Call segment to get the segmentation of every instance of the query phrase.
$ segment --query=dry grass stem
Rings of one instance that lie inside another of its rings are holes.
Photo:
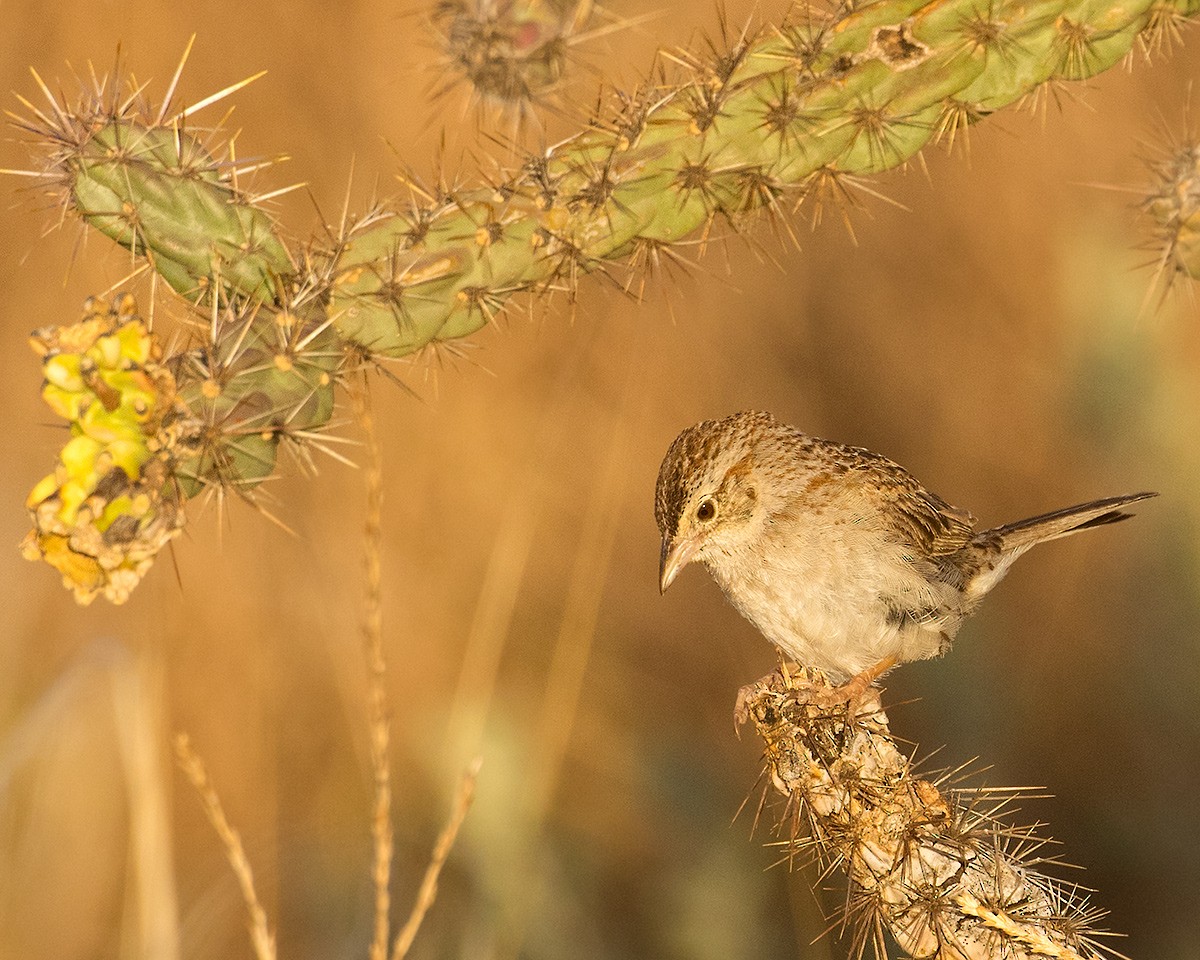
[[[538,726],[543,735],[537,753],[541,759],[542,773],[530,795],[532,810],[531,817],[540,827],[554,799],[575,726],[604,593],[612,563],[612,551],[621,522],[628,457],[623,431],[614,424],[602,470],[598,476],[578,533],[579,546],[575,556],[567,591],[565,605],[552,657]]]
[[[747,702],[749,715],[765,744],[766,770],[775,788],[787,797],[783,844],[789,860],[797,856],[818,863],[824,877],[839,868],[849,876],[850,886],[843,913],[833,925],[851,932],[853,955],[861,958],[869,945],[879,959],[888,957],[885,930],[909,957],[943,960],[1092,960],[1101,956],[1093,923],[1104,914],[1089,905],[1086,893],[1039,872],[1049,860],[1039,855],[1046,842],[1029,827],[1015,827],[996,816],[1021,792],[1008,789],[962,789],[921,778],[892,737],[877,689],[868,691],[853,713],[843,704],[828,707],[818,695],[828,687],[803,672],[790,677],[780,671],[763,681]]]
[[[548,812],[554,803],[575,731],[605,589],[612,564],[612,552],[620,526],[628,460],[627,436],[621,426],[627,388],[609,431],[606,448],[576,535],[578,542],[567,587],[565,603],[547,675],[537,728],[534,753],[537,759],[527,775],[528,788],[523,798],[523,814],[528,833],[524,855],[528,881],[517,885],[509,899],[509,925],[506,944],[511,956],[519,956],[532,916],[544,892],[539,888],[543,878],[532,866],[538,854]]]
[[[136,659],[119,646],[107,647],[105,662],[109,675],[117,740],[120,751],[129,807],[130,857],[133,886],[131,894],[138,925],[138,941],[147,955],[159,960],[178,960],[180,953],[177,899],[171,852],[172,845],[169,795],[166,786],[169,780],[163,741],[165,703],[163,666],[158,659],[145,654]]]
[[[202,761],[192,749],[188,735],[180,732],[175,739],[176,756],[180,767],[200,796],[209,820],[225,848],[227,858],[239,884],[249,917],[251,938],[257,960],[275,960],[276,954],[274,938],[270,930],[266,914],[256,894],[252,868],[245,854],[239,834],[228,822],[218,795],[210,782]]]
[[[8,814],[20,768],[51,758],[62,737],[107,721],[111,710],[113,738],[119,756],[128,820],[128,846],[123,855],[126,872],[121,919],[121,939],[126,955],[171,960],[180,957],[179,915],[173,865],[170,802],[161,738],[165,709],[163,666],[158,657],[144,651],[136,656],[115,640],[97,640],[88,645],[14,722],[0,729],[0,814]],[[29,856],[9,850],[0,862],[0,922],[22,912],[11,895],[18,886],[29,887]],[[37,774],[44,788],[57,796],[64,793],[62,782],[43,769]],[[89,849],[97,861],[88,863],[94,877],[104,876],[102,853]],[[5,937],[8,931],[0,929],[0,956],[16,956]],[[55,837],[53,843],[77,851],[78,844]],[[98,806],[96,797],[74,798],[74,802]]]
[[[395,941],[391,960],[403,960],[407,955],[428,911],[436,900],[440,873],[448,857],[473,800],[476,782],[483,758],[478,756],[469,766],[460,780],[449,818],[437,840],[410,915]]]
[[[370,404],[369,386],[364,372],[363,379],[350,388],[355,418],[363,434],[366,457],[364,472],[367,500],[364,530],[365,560],[362,628],[368,668],[371,751],[375,790],[373,821],[375,907],[374,934],[370,950],[371,960],[387,960],[390,929],[390,877],[395,841],[391,821],[390,723],[386,702],[386,663],[382,635],[382,593],[381,564],[383,481],[382,457]],[[449,818],[437,841],[410,916],[396,938],[392,951],[393,960],[401,960],[407,955],[427,913],[436,899],[439,876],[470,807],[482,758],[474,759],[461,779]]]
[[[450,712],[453,742],[469,755],[478,751],[484,740],[489,715],[520,592],[524,586],[531,553],[552,480],[544,465],[554,452],[561,449],[574,425],[569,409],[571,392],[582,374],[584,351],[581,347],[562,359],[555,392],[526,447],[514,461],[521,464],[501,487],[511,491],[504,502],[480,586]]]
[[[383,482],[382,459],[370,406],[368,387],[364,380],[349,387],[356,419],[364,435],[367,506],[364,530],[365,558],[362,630],[367,661],[370,735],[374,794],[372,823],[374,906],[373,936],[369,954],[372,960],[387,960],[390,935],[390,878],[395,847],[391,818],[390,723],[386,702],[386,660],[383,651],[381,557]],[[209,819],[225,847],[229,861],[238,880],[250,918],[251,934],[257,960],[275,960],[275,946],[265,913],[256,895],[252,871],[237,832],[231,827],[199,757],[192,750],[186,733],[176,737],[176,751],[179,764],[202,798]],[[475,785],[482,760],[478,758],[471,763],[460,781],[450,816],[437,841],[410,916],[395,940],[391,955],[394,960],[405,958],[426,916],[437,897],[438,879],[474,797]]]
[[[371,410],[369,391],[364,372],[362,381],[351,385],[350,392],[356,420],[363,434],[366,457],[364,472],[367,501],[364,529],[364,585],[362,630],[368,671],[368,703],[374,793],[372,827],[373,849],[374,918],[373,935],[369,956],[373,960],[386,960],[390,935],[390,877],[394,848],[394,835],[391,821],[390,724],[386,701],[386,661],[383,647],[381,561],[383,480],[382,458]]]

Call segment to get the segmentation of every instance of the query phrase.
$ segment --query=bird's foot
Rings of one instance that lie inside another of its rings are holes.
[[[897,662],[896,656],[889,656],[840,685],[834,686],[825,681],[822,675],[782,661],[776,671],[739,688],[736,696],[734,714],[735,731],[740,735],[740,728],[750,717],[752,706],[766,694],[792,691],[798,700],[812,705],[822,712],[844,706],[848,714],[857,715],[874,682],[895,666]]]
[[[813,689],[809,696],[809,701],[823,708],[832,708],[845,704],[849,712],[856,712],[864,697],[871,688],[874,682],[894,667],[897,662],[897,657],[892,655],[857,674],[841,685]]]

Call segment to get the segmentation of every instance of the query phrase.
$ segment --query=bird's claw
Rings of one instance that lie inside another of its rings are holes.
[[[750,718],[750,710],[751,704],[772,689],[772,682],[779,674],[773,673],[753,682],[742,686],[738,689],[735,701],[734,715],[735,733],[740,739],[740,729]]]
[[[856,706],[871,686],[872,680],[863,674],[859,674],[847,682],[837,686],[814,686],[808,695],[808,702],[827,710],[844,705],[849,709]]]
[[[797,664],[788,664],[782,657],[777,670],[739,688],[736,695],[734,713],[735,733],[740,737],[740,727],[750,719],[751,705],[765,694],[773,691],[780,692],[793,688],[797,674],[804,675],[803,669]]]

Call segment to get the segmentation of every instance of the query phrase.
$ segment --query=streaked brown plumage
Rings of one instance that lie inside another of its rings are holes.
[[[665,455],[657,482],[655,512],[662,539],[660,586],[664,591],[687,562],[701,560],[736,608],[789,657],[840,684],[856,677],[868,682],[895,663],[932,657],[945,652],[964,620],[1019,556],[1038,543],[1130,517],[1118,508],[1156,494],[1145,492],[1098,500],[977,533],[972,515],[943,501],[891,460],[866,450],[808,436],[765,413],[747,412],[695,425],[681,433]]]

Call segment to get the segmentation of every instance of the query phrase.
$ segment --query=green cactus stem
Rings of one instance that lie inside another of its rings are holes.
[[[649,88],[619,99],[619,108],[573,139],[529,161],[509,179],[493,187],[436,195],[406,211],[383,212],[347,238],[333,269],[330,314],[341,333],[371,353],[393,357],[476,331],[490,321],[516,292],[574,286],[580,273],[643,260],[642,251],[708,232],[717,221],[739,225],[754,213],[779,214],[831,180],[858,177],[900,165],[932,140],[959,135],[966,126],[1054,81],[1083,79],[1116,63],[1139,42],[1155,49],[1176,20],[1196,13],[1198,0],[1120,4],[1100,1],[880,0],[827,20],[806,20],[737,40],[707,60],[687,56],[688,76],[668,89]]]
[[[582,273],[628,270],[627,288],[662,249],[726,225],[736,230],[757,218],[786,218],[808,198],[904,163],[928,143],[963,136],[968,126],[1054,82],[1081,79],[1112,66],[1139,45],[1148,53],[1170,44],[1181,22],[1200,10],[1198,0],[878,0],[825,16],[811,13],[777,27],[740,34],[703,56],[684,51],[672,57],[683,73],[676,81],[614,96],[615,105],[574,136],[485,188],[413,192],[409,206],[379,207],[334,234],[332,242],[289,248],[265,202],[238,185],[242,171],[216,130],[200,136],[191,123],[196,106],[172,116],[102,80],[73,108],[59,102],[43,83],[49,111],[25,103],[31,116],[18,122],[49,156],[42,177],[67,209],[126,248],[186,300],[195,334],[179,353],[166,359],[182,408],[180,446],[171,459],[172,479],[183,497],[208,489],[246,494],[273,473],[281,445],[305,456],[331,424],[336,382],[349,370],[380,359],[405,357],[477,331],[507,309],[514,295],[575,288]],[[1177,179],[1149,208],[1172,223],[1171,256],[1195,264],[1194,180]],[[500,5],[523,23],[587,9],[587,3],[514,2]],[[244,84],[204,100],[205,106]]]
[[[37,136],[50,152],[48,175],[60,192],[60,201],[89,224],[131,252],[145,258],[178,294],[197,300],[216,282],[225,292],[267,301],[274,297],[279,281],[297,272],[273,222],[256,199],[237,188],[237,168],[229,160],[218,160],[199,135],[188,131],[186,111],[168,121],[137,97],[121,102],[121,91],[114,88],[107,97],[101,84],[73,110],[66,109],[42,86],[53,107],[50,115],[25,102],[34,118],[20,124]]]
[[[28,105],[35,118],[24,123],[50,151],[47,177],[63,204],[85,221],[142,259],[200,312],[191,346],[166,361],[177,378],[180,401],[189,409],[189,437],[175,462],[177,478],[186,497],[210,486],[246,492],[273,472],[280,439],[306,438],[326,425],[333,413],[335,376],[347,358],[345,344],[328,325],[321,291],[298,267],[261,200],[238,187],[239,168],[214,133],[205,138],[188,130],[188,110],[169,120],[138,97],[123,98],[121,90],[100,84],[72,111],[61,106],[42,85],[53,106],[48,114]]]
[[[177,129],[150,127],[113,118],[82,141],[66,159],[73,174],[70,181],[73,204],[86,221],[119,244],[149,259],[158,273],[180,294],[194,299],[215,278],[234,291],[263,300],[272,298],[277,280],[294,272],[287,250],[266,214],[224,180],[219,167],[194,136]]]

